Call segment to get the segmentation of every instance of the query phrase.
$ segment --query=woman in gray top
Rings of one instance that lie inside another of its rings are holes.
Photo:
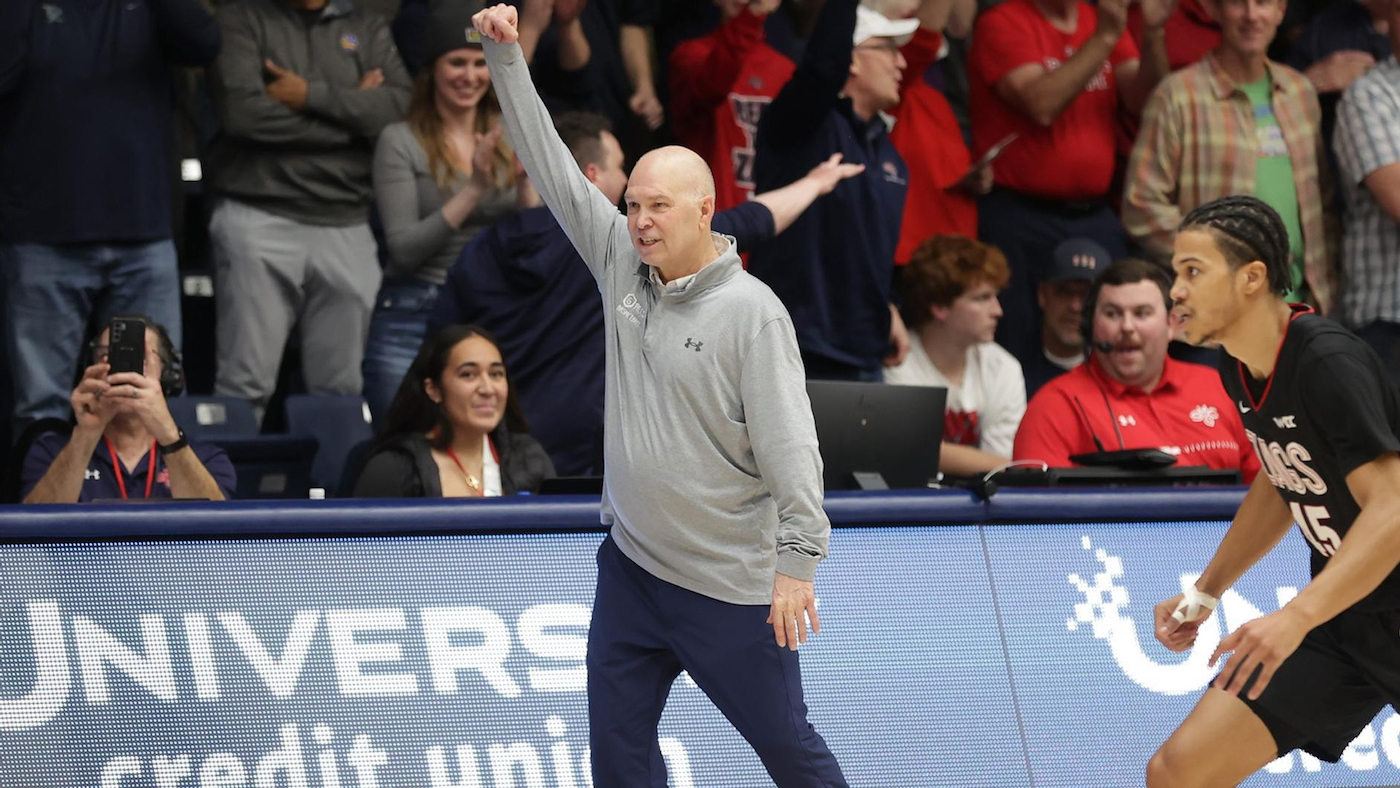
[[[387,244],[387,268],[371,323],[363,365],[364,394],[376,419],[382,417],[424,338],[429,314],[448,269],[468,241],[478,232],[521,207],[528,207],[538,200],[501,136],[500,112],[478,40],[472,42],[463,33],[471,21],[460,9],[446,6],[436,11],[423,41],[424,68],[417,76],[406,120],[388,126],[378,139],[373,166],[375,196]]]

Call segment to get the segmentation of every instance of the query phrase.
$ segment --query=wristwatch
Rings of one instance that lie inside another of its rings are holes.
[[[167,456],[188,447],[189,443],[184,432],[177,427],[177,439],[172,443],[165,445],[158,445],[160,453]]]

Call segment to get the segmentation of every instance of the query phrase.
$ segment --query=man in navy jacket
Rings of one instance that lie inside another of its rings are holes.
[[[528,209],[489,228],[465,248],[453,266],[430,319],[430,332],[452,323],[474,323],[490,330],[498,341],[512,381],[512,396],[518,396],[534,436],[543,444],[560,475],[601,474],[604,391],[604,320],[595,280],[548,207]],[[815,200],[842,180],[861,173],[860,165],[838,163],[837,157],[829,157],[791,183],[730,210],[715,214],[713,230],[736,238],[738,249],[746,249],[783,231]],[[591,113],[563,113],[556,118],[556,127],[586,176],[613,202],[619,201],[628,183],[622,150],[605,117]]]
[[[908,334],[891,303],[894,258],[903,212],[908,173],[879,113],[898,104],[900,82],[905,62],[897,47],[918,28],[918,20],[890,20],[852,0],[828,0],[796,72],[762,116],[757,140],[756,183],[760,192],[799,177],[835,150],[848,162],[866,164],[863,175],[840,184],[829,197],[799,219],[791,231],[755,249],[748,269],[775,290],[793,318],[808,378],[881,380],[883,360],[896,365],[908,348]]]
[[[8,363],[14,383],[16,435],[25,424],[44,418],[65,418],[87,327],[122,312],[144,312],[168,327],[177,348],[180,343],[179,279],[172,235],[173,147],[173,65],[202,66],[212,62],[220,48],[220,31],[213,17],[195,0],[6,0],[0,3],[0,266],[4,279]]]

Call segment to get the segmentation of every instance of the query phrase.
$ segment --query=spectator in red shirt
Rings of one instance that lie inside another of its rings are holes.
[[[1175,10],[1163,25],[1168,69],[1175,71],[1195,63],[1220,44],[1221,38],[1220,25],[1201,0],[1181,0]],[[1141,7],[1135,4],[1128,7],[1127,32],[1140,50],[1144,44],[1144,27]]]
[[[1002,249],[1011,265],[1013,278],[1003,296],[1006,315],[997,332],[998,341],[1023,361],[1038,351],[1040,318],[1034,288],[1041,279],[1045,252],[1070,236],[1094,239],[1117,258],[1127,253],[1124,233],[1107,200],[1114,167],[1116,119],[1120,106],[1137,113],[1167,68],[1163,26],[1173,10],[1174,0],[1142,0],[1143,52],[1124,34],[1129,0],[1101,0],[1096,7],[1082,0],[1008,0],[983,14],[977,22],[969,62],[971,110],[975,155],[980,155],[1012,134],[1017,135],[994,165],[995,187],[979,207],[979,238]]]
[[[1072,466],[1071,455],[1105,450],[1155,448],[1177,456],[1179,465],[1239,470],[1248,484],[1260,468],[1234,404],[1222,386],[1217,372],[1207,366],[1178,361],[1167,356],[1171,284],[1162,268],[1137,258],[1126,258],[1109,265],[1092,284],[1086,305],[1086,343],[1092,349],[1088,361],[1049,382],[1031,400],[1015,437],[1014,460],[1039,460],[1054,468]]]
[[[969,31],[976,12],[976,0],[865,0],[867,5],[893,19],[913,12],[921,24],[911,40],[900,49],[907,63],[900,88],[900,99],[890,137],[909,168],[909,181],[895,262],[904,266],[919,245],[936,235],[963,235],[971,238],[977,236],[977,198],[991,188],[991,167],[971,168],[973,160],[954,111],[944,94],[927,82],[926,73],[934,63],[947,56],[949,49],[943,33],[962,37]]]
[[[761,114],[791,76],[795,67],[792,61],[764,42],[764,19],[778,8],[781,0],[715,0],[725,21],[711,34],[684,41],[672,53],[669,60],[670,116],[677,141],[700,154],[710,166],[716,181],[716,210],[726,210],[749,200],[754,194],[753,166],[755,150],[754,143]]]

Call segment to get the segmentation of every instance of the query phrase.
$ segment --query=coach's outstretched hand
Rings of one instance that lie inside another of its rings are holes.
[[[473,24],[477,30],[497,44],[516,43],[519,37],[517,9],[513,6],[504,4],[498,4],[479,11],[472,18]]]

